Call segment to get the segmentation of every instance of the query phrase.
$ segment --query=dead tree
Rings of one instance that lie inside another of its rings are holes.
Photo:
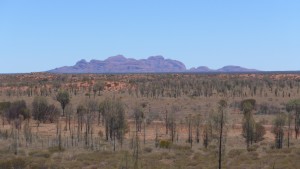
[[[69,129],[70,131],[71,127],[71,119],[73,115],[73,110],[74,112],[72,104],[68,104],[65,109],[65,116],[66,114],[65,123],[66,121],[65,129],[68,130]]]
[[[225,122],[225,110],[227,106],[227,102],[224,100],[220,100],[218,104],[219,104],[218,107],[219,105],[218,109],[220,118],[219,124],[220,125],[219,142],[219,169],[223,168],[222,167],[222,152],[223,130]]]

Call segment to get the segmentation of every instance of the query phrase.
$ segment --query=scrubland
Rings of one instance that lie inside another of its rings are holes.
[[[222,168],[273,169],[300,168],[300,142],[298,136],[300,129],[300,75],[296,74],[122,74],[109,75],[91,74],[63,74],[33,73],[31,74],[0,75],[0,111],[1,115],[0,136],[0,168],[115,168],[119,169],[140,168],[158,169],[165,168],[218,168],[219,152],[221,151]],[[66,100],[65,108],[61,105]],[[222,125],[223,133],[219,133]],[[58,99],[61,93],[63,99]],[[227,104],[220,104],[222,100]],[[220,150],[220,136],[222,138]]]

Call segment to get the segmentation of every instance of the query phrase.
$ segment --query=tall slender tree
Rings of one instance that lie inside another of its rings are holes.
[[[125,118],[125,110],[124,103],[119,99],[112,98],[107,98],[102,102],[100,104],[100,111],[102,112],[105,122],[106,140],[110,139],[109,138],[113,141],[114,149],[115,151],[115,141],[116,139],[120,142],[122,147],[122,145],[124,136],[127,131],[127,122]]]
[[[300,99],[295,99],[290,101],[289,101],[287,105],[287,111],[293,112],[293,116],[292,114],[289,115],[288,120],[291,120],[292,117],[294,117],[294,128],[296,140],[298,138],[300,131]],[[290,126],[290,122],[288,122],[289,124]]]
[[[243,136],[244,136],[246,140],[247,147],[248,151],[251,143],[252,144],[254,140],[255,128],[255,122],[254,120],[252,111],[254,110],[256,102],[254,99],[246,99],[248,100],[243,100],[241,103],[241,110],[242,110],[244,115],[243,124]]]
[[[219,169],[223,168],[222,167],[222,147],[224,134],[223,136],[223,130],[225,123],[225,110],[227,106],[227,102],[224,100],[220,100],[218,104],[218,109],[220,118],[219,125],[220,125],[219,128],[220,131],[219,136],[219,159],[218,161],[219,165]]]
[[[288,149],[290,145],[290,135],[291,125],[292,117],[293,105],[293,101],[289,101],[286,105],[287,116],[288,124],[288,131],[287,135],[288,134],[287,139]]]
[[[60,90],[56,96],[56,99],[61,105],[63,112],[63,117],[65,114],[65,109],[66,105],[70,102],[70,97],[68,92],[64,90],[61,90],[61,92]]]
[[[284,127],[286,119],[286,117],[284,113],[279,113],[276,117],[273,123],[274,123],[272,132],[274,133],[275,137],[275,147],[279,149],[281,149],[283,146],[284,131]]]

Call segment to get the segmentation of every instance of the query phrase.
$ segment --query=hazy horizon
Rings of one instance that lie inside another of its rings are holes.
[[[300,1],[288,1],[270,0],[262,1],[256,0],[247,2],[235,0],[223,1],[172,1],[168,0],[162,1],[155,0],[147,1],[117,1],[113,0],[105,2],[99,1],[60,1],[56,0],[50,1],[16,1],[2,0],[0,4],[0,73],[20,73],[45,71],[63,66],[71,66],[81,59],[89,60],[93,59],[104,60],[108,57],[120,54],[128,58],[145,59],[151,56],[161,55],[168,59],[178,60],[184,63],[188,69],[192,67],[206,66],[212,69],[217,69],[227,65],[235,65],[247,68],[265,71],[293,71],[300,70],[300,47]]]

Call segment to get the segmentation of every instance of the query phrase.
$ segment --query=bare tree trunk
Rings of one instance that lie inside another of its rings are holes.
[[[144,119],[144,127],[143,125],[144,129],[144,146],[146,142],[146,123]]]
[[[115,132],[113,132],[113,151],[115,151]]]
[[[296,112],[295,121],[295,136],[297,140],[299,132],[299,127],[297,123],[299,119],[298,120],[297,114]]]
[[[247,134],[246,138],[247,144],[247,150],[249,150],[250,138],[250,123],[248,120],[247,125]]]
[[[71,113],[69,116],[68,122],[69,120],[69,131],[71,128]]]
[[[199,139],[200,135],[199,126],[197,126],[196,133],[196,140],[198,144],[200,141],[200,137]]]
[[[288,122],[288,149],[290,145],[290,132],[291,122],[291,118],[289,113]]]
[[[85,134],[85,144],[87,147],[88,143],[88,122],[86,122],[86,124],[85,131],[86,129]]]
[[[221,124],[220,129],[219,144],[219,169],[223,168],[222,167],[222,145],[223,131],[223,119],[224,119],[223,115],[223,111],[220,113],[222,113],[221,116]]]
[[[155,130],[155,145],[157,149],[158,146],[158,132],[157,125],[156,123]]]
[[[165,124],[166,130],[166,134],[168,134],[168,111],[166,111]]]
[[[192,147],[192,143],[193,141],[192,136],[192,132],[191,119],[191,115],[189,115],[188,120],[188,142],[190,143],[191,149]]]
[[[106,141],[108,141],[109,137],[109,130],[107,122],[105,124],[105,129]]]
[[[68,115],[66,115],[65,120],[65,129],[67,132],[68,128]]]
[[[98,115],[98,127],[100,125],[101,117],[101,112],[99,110]]]
[[[58,144],[60,145],[58,145],[60,152],[62,149],[62,145],[61,132],[61,128],[59,125],[59,129],[58,140]]]
[[[134,153],[135,151],[134,155],[135,159],[134,165],[134,169],[138,169],[138,165],[139,155],[139,139],[137,134],[136,132],[135,146],[135,148]]]

